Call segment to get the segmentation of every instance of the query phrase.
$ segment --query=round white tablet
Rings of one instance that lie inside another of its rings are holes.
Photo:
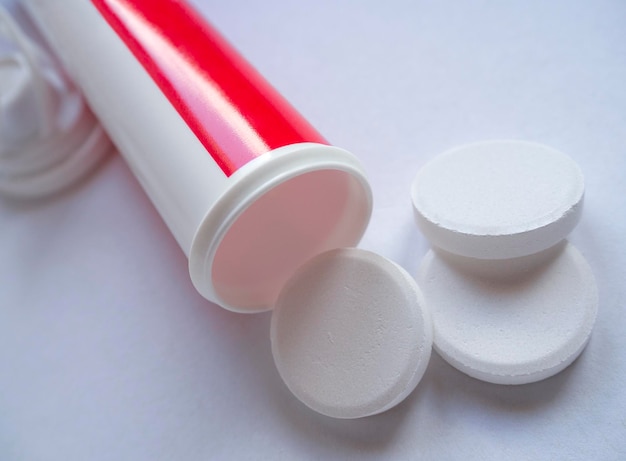
[[[567,236],[579,221],[584,196],[584,181],[580,169],[572,159],[557,150],[538,144],[518,141],[489,141],[456,148],[439,155],[420,170],[412,186],[412,200],[418,225],[429,241],[436,246],[453,253],[470,257],[490,259],[504,259],[532,254],[553,246]]]
[[[271,330],[272,351],[277,368],[283,380],[296,397],[315,411],[335,418],[358,418],[382,412],[401,402],[415,387],[423,375],[430,357],[432,342],[432,325],[428,314],[424,309],[421,293],[412,277],[401,267],[379,255],[360,249],[338,249],[326,252],[305,263],[287,283],[279,296],[272,315]]]
[[[592,331],[598,308],[598,297],[595,279],[585,259],[571,244],[564,242],[540,254],[509,260],[481,260],[464,258],[443,252],[430,251],[425,257],[420,267],[417,278],[432,316],[434,333],[434,347],[445,360],[461,371],[478,379],[499,384],[522,384],[538,381],[554,375],[572,363],[585,347]]]

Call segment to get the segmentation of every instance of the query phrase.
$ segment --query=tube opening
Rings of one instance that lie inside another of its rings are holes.
[[[216,293],[224,303],[240,311],[257,311],[271,309],[284,284],[299,266],[321,252],[331,249],[356,245],[366,228],[370,213],[369,195],[359,180],[350,173],[341,170],[325,169],[301,174],[274,187],[249,206],[232,224],[219,244],[212,266],[212,282]]]

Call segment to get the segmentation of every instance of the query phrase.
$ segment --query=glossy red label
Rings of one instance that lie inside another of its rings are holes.
[[[177,111],[227,176],[254,158],[278,147],[301,142],[327,143],[321,135],[209,24],[190,6],[183,0],[91,0],[97,9],[136,57]]]

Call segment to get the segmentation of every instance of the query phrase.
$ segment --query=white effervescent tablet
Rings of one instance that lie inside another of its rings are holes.
[[[431,251],[425,257],[419,269],[417,278],[433,320],[435,350],[449,363],[464,373],[481,380],[499,384],[522,384],[538,381],[554,375],[572,363],[583,350],[589,339],[598,311],[598,295],[594,277],[584,257],[570,243],[565,242],[539,254],[510,260],[482,260],[459,257],[448,253]]]
[[[419,171],[413,183],[411,193],[417,224],[431,244],[453,253],[474,258],[501,259],[529,255],[551,247],[566,237],[580,220],[584,193],[584,179],[579,167],[571,158],[556,150],[539,144],[519,141],[489,141],[455,148],[436,157]]]
[[[432,324],[415,281],[404,269],[381,256],[360,249],[337,249],[318,255],[300,267],[287,283],[279,296],[272,315],[271,332],[272,351],[277,368],[283,380],[294,395],[310,408],[325,415],[338,418],[358,418],[383,412],[401,402],[415,387],[423,375],[430,357],[432,344]]]

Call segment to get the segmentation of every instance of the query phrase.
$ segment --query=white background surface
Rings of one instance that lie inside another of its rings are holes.
[[[237,316],[205,301],[192,289],[184,256],[120,158],[114,156],[91,177],[65,194],[35,204],[0,200],[0,460],[116,460],[307,459],[626,460],[626,194],[626,3],[619,1],[469,1],[366,2],[198,1],[202,11],[318,129],[334,143],[358,154],[370,176],[375,196],[375,212],[362,246],[392,258],[414,274],[427,245],[413,224],[408,186],[419,167],[437,153],[461,143],[494,138],[514,138],[542,142],[568,153],[579,163],[588,181],[584,218],[571,237],[596,273],[602,301],[593,340],[578,361],[558,376],[536,384],[513,387],[486,384],[465,376],[434,355],[421,385],[402,405],[382,415],[353,421],[332,420],[309,411],[289,394],[274,368],[269,345],[269,314]]]

